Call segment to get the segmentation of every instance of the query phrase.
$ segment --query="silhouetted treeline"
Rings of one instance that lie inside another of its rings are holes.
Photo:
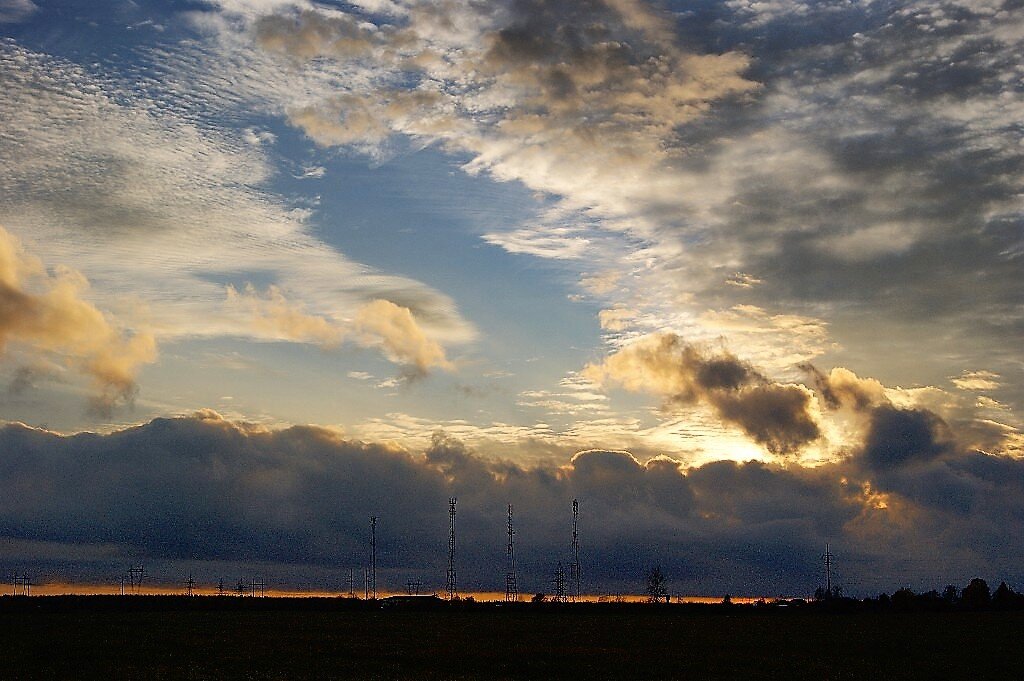
[[[874,598],[854,599],[841,596],[841,592],[825,593],[819,589],[810,605],[820,608],[837,609],[851,609],[866,608],[882,610],[910,611],[983,610],[1024,610],[1024,594],[1016,592],[1003,581],[993,592],[984,579],[974,578],[962,590],[953,585],[947,585],[940,591],[932,590],[918,594],[906,587],[897,590],[891,594],[883,593]]]

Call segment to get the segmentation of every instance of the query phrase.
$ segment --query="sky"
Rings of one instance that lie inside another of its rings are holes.
[[[506,504],[515,504],[520,590],[548,592],[558,563],[571,560],[571,501],[578,498],[584,592],[635,593],[658,564],[675,594],[807,595],[823,582],[821,555],[830,544],[838,583],[852,595],[965,584],[976,575],[1024,589],[1024,345],[1024,5],[1017,0],[929,1],[359,0],[347,3],[274,0],[0,0],[0,568],[52,582],[115,582],[129,565],[144,562],[155,579],[233,580],[259,571],[276,588],[335,588],[367,563],[368,517],[379,516],[379,583],[397,590],[410,579],[443,590],[447,565],[448,497],[458,497],[458,571],[464,590],[500,591],[504,584]]]

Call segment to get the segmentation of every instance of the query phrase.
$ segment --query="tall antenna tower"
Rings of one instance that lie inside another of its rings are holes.
[[[831,598],[833,594],[831,582],[831,570],[833,554],[830,552],[828,543],[826,543],[826,550],[822,557],[825,566],[826,578],[826,590],[825,594],[826,598]]]
[[[559,560],[554,577],[555,597],[556,602],[563,603],[567,601],[566,588],[566,577],[564,568],[562,562]]]
[[[578,502],[575,498],[572,503],[573,513],[572,544],[574,561],[571,570],[571,576],[573,580],[573,602],[578,602],[581,597],[581,569],[579,555],[578,528]]]
[[[507,526],[508,542],[507,547],[508,569],[506,575],[506,585],[505,602],[518,602],[518,592],[514,552],[513,506],[509,503],[508,508],[508,522]]]
[[[377,596],[376,583],[376,530],[377,516],[371,516],[371,535],[370,539],[371,553],[370,582],[370,591],[373,599],[376,600]]]
[[[31,588],[33,583],[30,577],[25,574],[19,575],[15,574],[13,579],[14,587],[14,595],[29,596],[31,595]]]
[[[448,564],[446,584],[447,597],[449,601],[455,600],[457,596],[457,584],[455,562],[456,540],[456,505],[457,499],[452,496],[449,501],[450,529],[448,551]]]
[[[349,568],[347,577],[348,595],[349,598],[355,598],[354,583],[354,572],[352,568]]]
[[[143,565],[137,566],[130,566],[128,570],[130,593],[137,595],[141,590],[142,585],[145,574],[145,570]]]

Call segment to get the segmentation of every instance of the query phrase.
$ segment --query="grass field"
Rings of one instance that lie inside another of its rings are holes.
[[[202,606],[172,605],[165,599],[77,599],[69,605],[36,597],[31,605],[0,604],[0,679],[269,679],[295,681],[306,679],[894,679],[1024,679],[1024,664],[1019,653],[1024,624],[1024,613],[997,612],[897,613],[830,613],[799,610],[641,606],[558,608],[479,608],[412,611],[333,607],[280,599],[249,599],[248,604],[215,605],[219,599],[200,599]]]

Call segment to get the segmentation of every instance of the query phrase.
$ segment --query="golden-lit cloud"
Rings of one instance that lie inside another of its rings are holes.
[[[228,308],[242,311],[248,315],[253,325],[269,336],[285,340],[316,344],[326,349],[334,349],[349,340],[365,347],[379,347],[391,361],[409,367],[419,376],[433,369],[453,370],[454,366],[447,358],[444,349],[438,342],[428,337],[410,309],[382,299],[371,301],[358,308],[352,320],[339,319],[309,312],[300,304],[289,300],[278,287],[271,285],[263,295],[250,284],[241,292],[229,285],[226,290]]]
[[[961,375],[950,379],[955,386],[961,390],[974,391],[990,391],[995,390],[1001,387],[1000,375],[990,371],[969,371],[965,370]]]
[[[228,306],[242,309],[248,313],[253,324],[263,331],[279,335],[284,339],[317,344],[326,348],[335,348],[343,342],[345,334],[339,325],[326,317],[307,313],[299,306],[289,301],[277,286],[271,286],[264,295],[260,295],[252,285],[247,285],[241,293],[231,285],[226,288]]]
[[[821,436],[813,404],[813,393],[804,386],[771,381],[749,364],[726,352],[713,353],[686,342],[674,333],[658,333],[643,337],[625,346],[598,364],[591,364],[582,372],[585,377],[599,384],[618,384],[631,391],[655,394],[665,399],[668,405],[704,404],[710,406],[724,421],[738,426],[749,436],[775,454],[792,454]]]
[[[452,364],[446,357],[443,348],[436,342],[427,337],[409,309],[387,300],[373,300],[361,308],[355,318],[355,325],[361,335],[363,343],[369,345],[380,344],[386,354],[394,361],[412,366],[421,373],[433,368],[450,369],[454,368]]]
[[[16,237],[0,227],[0,351],[8,344],[16,343],[32,352],[57,356],[66,364],[91,378],[96,389],[92,405],[99,411],[107,413],[117,404],[131,399],[136,389],[135,378],[141,365],[155,361],[157,348],[154,336],[143,330],[124,330],[84,297],[88,294],[89,284],[83,275],[68,268],[56,267],[50,273],[39,259],[27,253]]]

